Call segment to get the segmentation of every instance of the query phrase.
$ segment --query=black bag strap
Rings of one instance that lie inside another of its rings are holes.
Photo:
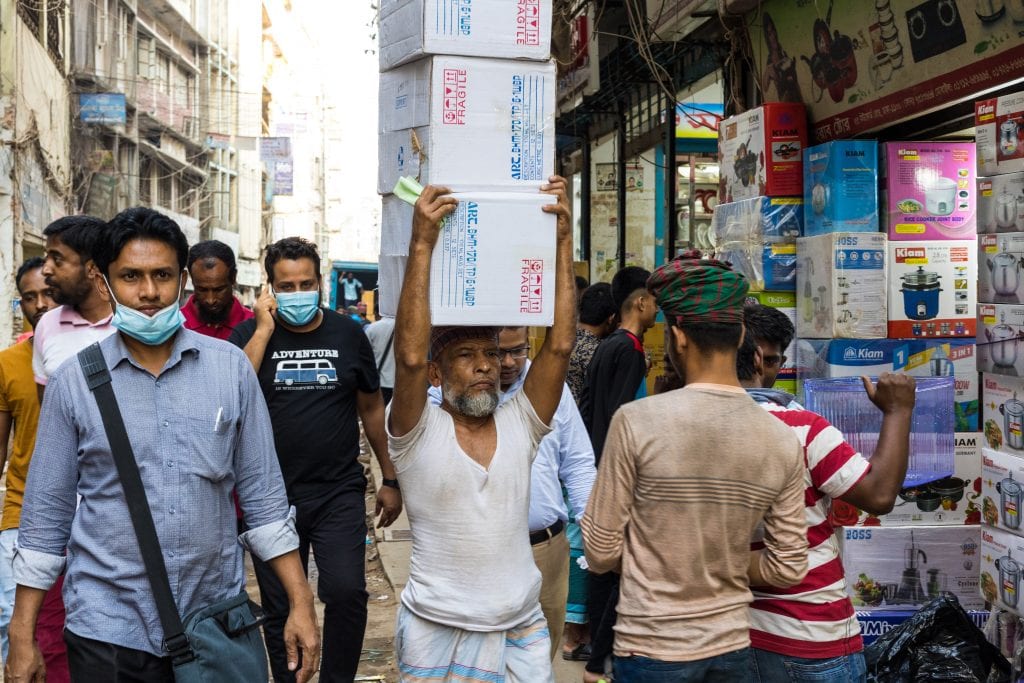
[[[380,360],[377,364],[378,375],[381,372],[382,368],[386,361],[389,353],[392,347],[393,342],[394,338],[394,328],[393,328],[387,342]]]
[[[98,343],[94,343],[78,353],[78,359],[88,386],[95,398],[122,486],[143,561],[150,583],[164,635],[164,648],[176,666],[194,659],[173,595],[148,501],[134,455],[114,393],[108,368]]]

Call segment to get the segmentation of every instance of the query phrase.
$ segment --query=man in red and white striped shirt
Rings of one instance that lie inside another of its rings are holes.
[[[860,629],[848,594],[837,540],[829,516],[832,499],[838,498],[874,515],[890,512],[907,470],[910,424],[915,398],[913,377],[883,373],[876,386],[865,378],[864,383],[870,399],[885,414],[878,443],[870,463],[844,440],[843,435],[824,418],[799,406],[788,393],[771,389],[778,367],[785,359],[781,354],[793,337],[792,322],[779,310],[750,303],[745,309],[746,337],[737,355],[737,369],[741,383],[758,403],[795,431],[806,448],[805,494],[809,549],[808,554],[809,573],[799,585],[784,589],[750,586],[754,597],[750,610],[752,652],[755,681],[863,681],[866,675]],[[761,547],[756,540],[752,548]]]

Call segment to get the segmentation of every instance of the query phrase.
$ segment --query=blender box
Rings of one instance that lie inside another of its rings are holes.
[[[880,233],[834,233],[798,239],[797,282],[797,335],[801,338],[847,338],[872,339],[886,337],[888,320],[886,291],[887,275],[886,236]]]
[[[904,526],[900,527],[852,527],[842,529],[842,556],[848,592],[857,611],[866,611],[917,608],[943,592],[952,592],[965,610],[984,609],[984,602],[979,592],[979,546],[980,526]]]
[[[459,202],[455,211],[444,221],[440,236],[432,254],[429,293],[431,320],[434,325],[519,325],[548,327],[553,321],[556,242],[555,216],[542,211],[542,206],[555,203],[555,196],[537,193],[497,193],[474,192],[452,194]],[[401,255],[381,262],[382,275],[381,288],[396,292],[401,290],[406,255]]]
[[[980,557],[979,590],[982,599],[991,604],[993,609],[998,607],[1020,615],[1024,606],[1020,600],[1021,579],[1024,574],[1024,538],[1009,533],[1004,530],[982,525],[980,529]]]
[[[1015,172],[1024,170],[1024,91],[1016,93],[977,101],[975,105],[975,137],[978,150],[977,163],[979,175],[985,176]]]
[[[1009,452],[1024,459],[1024,378],[983,373],[981,403],[982,433],[987,447],[993,450]]]
[[[723,189],[723,202],[731,202],[762,196],[776,197],[783,196],[799,197],[803,195],[802,151],[808,141],[806,111],[802,103],[769,103],[723,120],[719,127],[719,157]]]
[[[976,171],[974,143],[960,142],[890,142],[883,145],[882,188],[881,198],[883,227],[891,240],[929,240],[974,239],[976,234]]]
[[[898,627],[917,613],[916,610],[877,610],[868,612],[857,611],[856,615],[860,625],[863,644],[867,646],[893,629]],[[978,629],[982,629],[990,617],[990,612],[986,610],[967,610],[967,616]]]
[[[715,207],[712,221],[716,258],[732,263],[733,268],[744,275],[754,291],[781,291],[794,289],[796,276],[796,238],[803,234],[803,202],[798,198],[779,198],[757,197],[735,202],[719,204]]]
[[[976,319],[978,264],[976,243],[974,239],[922,242],[889,242],[889,268],[888,337],[897,338],[972,337],[976,336]]]
[[[422,183],[444,184],[456,191],[486,190],[535,191],[553,174],[554,153],[556,73],[554,63],[444,56],[416,61],[380,75],[379,146],[378,192],[390,194],[400,176],[414,176]]]
[[[1024,171],[1015,173],[978,178],[978,234],[985,234],[1024,231]]]
[[[805,234],[809,236],[834,232],[879,232],[878,199],[878,144],[872,140],[843,140],[830,142],[805,149],[803,162]]]
[[[976,432],[960,432],[955,435],[955,459],[953,476],[920,486],[905,488],[899,492],[892,511],[880,516],[871,515],[842,500],[832,500],[831,522],[837,526],[860,526],[864,527],[926,525],[975,525],[981,522],[981,504],[979,500],[981,487],[981,435]]]
[[[380,70],[385,71],[423,56],[437,54],[476,56],[511,59],[547,60],[550,54],[552,9],[552,0],[381,0],[378,13],[380,50],[379,54]]]
[[[1024,236],[1024,232],[991,234],[978,235],[978,299],[980,303],[1021,304],[1024,299]]]
[[[1021,348],[1024,344],[1024,305],[982,303],[978,305],[977,338],[978,371],[1009,376],[1024,376],[1024,355]]]
[[[1022,525],[1022,517],[1024,510],[1024,452],[1011,453],[1005,450],[994,450],[986,447],[982,449],[981,484],[981,499],[980,504],[982,521],[988,525],[1016,535],[1024,536]],[[1006,404],[1008,409],[1018,409],[1022,412],[1005,419],[1013,424],[1017,440],[1021,438],[1021,422],[1024,417],[1024,403],[1011,398],[1016,404]]]
[[[868,376],[875,377],[884,372],[903,372],[917,377],[954,376],[954,404],[955,430],[960,433],[979,430],[979,377],[976,367],[976,345],[974,340],[886,340],[801,340],[796,344],[797,354],[796,358],[798,387],[807,379]]]
[[[786,314],[795,326],[796,320],[796,297],[793,291],[761,291],[749,293],[748,299],[752,299],[765,306],[777,309]],[[777,376],[775,388],[794,394],[796,393],[796,360],[797,356],[796,347],[797,342],[795,338],[784,352],[786,360],[781,367]]]

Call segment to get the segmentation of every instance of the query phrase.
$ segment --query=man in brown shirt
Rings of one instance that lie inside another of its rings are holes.
[[[686,385],[682,389],[627,403],[613,417],[591,501],[581,523],[588,563],[593,571],[620,571],[621,583],[614,651],[615,683],[721,680],[750,681],[748,604],[752,599],[749,583],[785,587],[797,584],[807,573],[807,546],[804,508],[803,451],[795,435],[759,407],[743,390],[736,375],[736,352],[743,335],[742,308],[748,287],[743,277],[720,262],[700,258],[699,252],[685,254],[654,272],[647,284],[667,318],[670,359]],[[763,523],[764,549],[750,552],[750,540]]]

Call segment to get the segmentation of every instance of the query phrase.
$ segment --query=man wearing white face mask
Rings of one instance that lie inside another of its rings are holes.
[[[366,480],[359,460],[359,420],[380,463],[384,480],[377,499],[380,526],[389,526],[401,512],[401,498],[384,431],[384,407],[373,349],[355,320],[320,306],[321,260],[315,244],[293,236],[270,245],[264,262],[269,285],[255,305],[256,317],[237,326],[228,341],[243,348],[256,370],[271,415],[277,451],[290,503],[296,507],[301,556],[306,561],[311,544],[319,571],[318,594],[324,604],[324,656],[319,680],[325,683],[350,681],[356,676],[367,616],[364,557]],[[264,631],[275,681],[282,683],[294,680],[286,667],[281,633],[289,601],[278,583],[262,563],[254,563],[267,618]]]

